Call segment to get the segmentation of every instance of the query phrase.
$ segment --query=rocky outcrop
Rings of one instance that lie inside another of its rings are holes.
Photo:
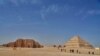
[[[34,40],[30,39],[18,39],[14,42],[11,42],[7,44],[2,45],[8,47],[22,47],[35,48],[39,48],[43,47],[43,46],[39,44],[39,43]]]

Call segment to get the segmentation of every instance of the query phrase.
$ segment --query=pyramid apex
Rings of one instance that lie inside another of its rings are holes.
[[[78,35],[74,36],[70,39],[77,39],[78,40],[82,38]]]

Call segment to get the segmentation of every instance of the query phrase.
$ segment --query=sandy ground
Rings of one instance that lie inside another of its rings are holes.
[[[59,52],[61,51],[56,48],[49,48],[45,47],[47,48],[17,48],[17,50],[13,50],[12,48],[0,48],[0,56],[100,56],[100,55],[94,55],[80,54],[74,54],[63,52]]]

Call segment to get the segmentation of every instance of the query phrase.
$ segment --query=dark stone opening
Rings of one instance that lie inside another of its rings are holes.
[[[78,49],[77,52],[78,54]]]
[[[87,53],[90,54],[90,52]]]
[[[74,53],[74,52],[73,48],[71,51],[70,49],[70,53]]]
[[[64,49],[61,49],[61,53],[63,50]]]
[[[91,53],[94,54],[94,52]]]
[[[72,50],[72,53],[74,53],[74,50]]]

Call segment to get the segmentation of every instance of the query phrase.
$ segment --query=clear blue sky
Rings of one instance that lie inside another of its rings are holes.
[[[95,46],[100,45],[100,0],[0,0],[0,44],[9,42],[19,38],[31,38],[36,40],[44,44],[61,44],[65,42],[71,37],[75,35],[80,35],[82,38],[95,45]]]

